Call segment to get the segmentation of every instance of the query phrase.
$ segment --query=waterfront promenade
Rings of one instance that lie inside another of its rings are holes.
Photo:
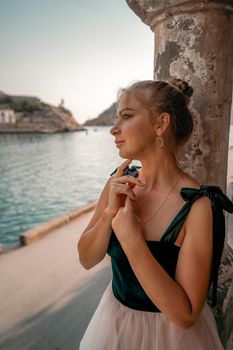
[[[79,262],[77,251],[77,242],[80,235],[92,216],[92,211],[81,216],[60,228],[56,229],[41,240],[8,253],[0,254],[0,316],[0,349],[9,350],[77,350],[79,341],[98,302],[111,277],[108,256],[99,264],[90,270],[85,270]]]
[[[110,260],[107,254],[102,262],[90,270],[85,270],[79,262],[77,251],[77,241],[93,214],[93,210],[79,216],[61,227],[57,228],[41,239],[33,243],[8,253],[0,254],[0,316],[0,349],[9,350],[78,350],[78,344],[103,292],[111,278]],[[233,182],[233,149],[230,149],[228,160],[228,172],[227,183]],[[232,247],[233,215],[229,215],[228,226],[228,232],[231,237]]]

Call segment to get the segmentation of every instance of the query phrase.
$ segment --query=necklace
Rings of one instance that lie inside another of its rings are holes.
[[[148,218],[147,220],[142,223],[142,225],[143,225],[148,222],[151,218],[155,216],[162,207],[164,205],[173,189],[175,188],[182,177],[184,175],[181,175],[178,179],[174,186],[169,190],[168,194],[167,194],[165,199],[160,206],[153,215]]]

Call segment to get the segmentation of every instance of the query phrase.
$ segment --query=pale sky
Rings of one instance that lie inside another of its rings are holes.
[[[153,79],[153,66],[154,36],[150,28],[143,23],[128,6],[125,0],[48,0],[44,1],[36,0],[0,0],[0,45],[1,49],[0,62],[0,89],[8,94],[37,96],[44,101],[56,105],[64,98],[65,106],[73,112],[75,118],[81,123],[90,118],[94,118],[115,101],[118,88],[123,87],[137,80]]]

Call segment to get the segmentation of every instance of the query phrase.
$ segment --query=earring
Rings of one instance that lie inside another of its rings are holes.
[[[156,141],[156,145],[161,148],[162,147],[164,146],[163,137],[161,136],[156,136],[155,141]]]

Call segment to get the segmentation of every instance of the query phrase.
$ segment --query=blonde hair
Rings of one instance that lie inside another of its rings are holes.
[[[180,79],[174,78],[168,81],[156,81],[150,80],[138,81],[126,88],[120,89],[118,93],[117,102],[123,94],[129,94],[133,93],[137,99],[150,113],[150,114],[154,121],[158,115],[164,112],[168,113],[170,115],[171,123],[170,131],[172,140],[174,145],[177,146],[183,145],[189,138],[193,130],[193,118],[188,106],[191,97],[193,93],[193,88],[186,82]]]

